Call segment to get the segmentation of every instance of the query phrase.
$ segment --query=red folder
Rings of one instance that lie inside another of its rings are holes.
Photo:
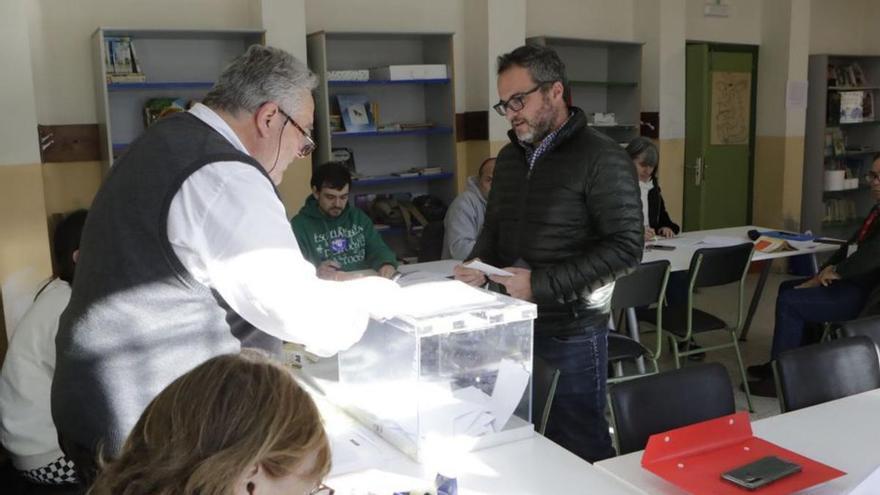
[[[846,473],[793,452],[754,436],[747,412],[739,412],[734,414],[654,435],[650,437],[641,462],[644,468],[686,491],[693,494],[736,495],[755,493],[762,495],[789,494],[842,476]],[[721,478],[722,473],[769,455],[774,455],[802,466],[802,471],[776,481],[753,491],[735,485]]]

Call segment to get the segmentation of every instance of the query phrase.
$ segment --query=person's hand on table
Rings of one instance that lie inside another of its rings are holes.
[[[317,271],[317,276],[322,279],[327,280],[337,280],[337,275],[341,267],[341,266],[338,262],[331,260],[325,260],[318,266]]]
[[[645,227],[644,239],[646,243],[652,241],[656,237],[656,233],[654,229],[650,227]]]
[[[380,267],[378,271],[378,275],[384,278],[391,279],[397,274],[397,270],[393,265],[389,264],[385,264]]]
[[[478,270],[465,267],[462,263],[454,267],[454,279],[475,287],[480,287],[486,283],[487,279],[484,273]],[[474,260],[479,261],[479,257]]]
[[[675,236],[674,232],[671,228],[667,227],[661,227],[657,232],[659,235],[665,238],[671,238]]]
[[[517,267],[505,267],[504,270],[511,272],[514,276],[503,276],[495,275],[488,277],[494,282],[503,285],[510,296],[515,298],[527,301],[532,301],[531,276],[531,270]]]

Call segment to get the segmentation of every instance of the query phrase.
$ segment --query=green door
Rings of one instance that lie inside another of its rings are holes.
[[[688,44],[686,58],[686,117],[684,195],[684,229],[688,231],[746,225],[750,222],[750,175],[754,135],[754,103],[755,53],[751,51],[728,51],[705,44]]]

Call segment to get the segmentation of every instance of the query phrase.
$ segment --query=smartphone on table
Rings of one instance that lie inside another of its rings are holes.
[[[783,459],[776,456],[767,456],[748,464],[738,467],[721,474],[722,479],[728,481],[748,490],[755,490],[778,480],[797,473],[801,471],[801,466],[797,464]]]

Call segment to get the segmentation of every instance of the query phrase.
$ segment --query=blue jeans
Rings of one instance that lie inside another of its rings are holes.
[[[563,337],[549,337],[535,336],[535,354],[544,360],[547,365],[560,370],[560,377],[545,433],[546,437],[587,461],[594,462],[615,456],[605,415],[607,367],[607,327],[587,327],[582,335]]]
[[[806,324],[827,322],[844,321],[856,318],[864,306],[868,294],[866,290],[859,286],[845,280],[834,281],[829,286],[799,289],[793,288],[809,279],[788,280],[780,284],[776,305],[776,316],[771,355],[771,360],[775,360],[781,352],[801,346]]]

